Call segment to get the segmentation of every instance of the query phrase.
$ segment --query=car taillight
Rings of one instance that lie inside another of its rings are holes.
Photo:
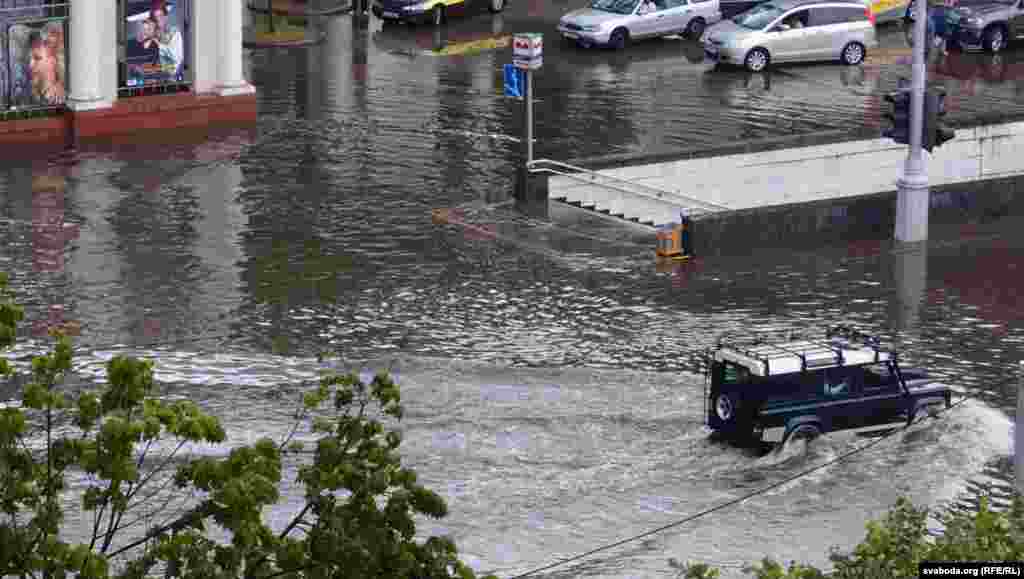
[[[876,23],[875,15],[872,12],[870,7],[865,7],[865,13],[868,18],[868,19],[874,26]]]

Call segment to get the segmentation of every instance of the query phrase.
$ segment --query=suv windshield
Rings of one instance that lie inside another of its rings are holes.
[[[733,22],[748,29],[759,30],[763,28],[777,18],[782,15],[784,11],[778,7],[769,3],[765,3],[757,6],[734,17]]]
[[[594,0],[591,4],[592,9],[620,14],[631,14],[636,4],[636,0]]]

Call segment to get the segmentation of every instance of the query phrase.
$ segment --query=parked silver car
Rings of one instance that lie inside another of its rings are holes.
[[[568,13],[561,18],[558,29],[562,36],[583,45],[602,45],[622,49],[630,40],[678,34],[699,40],[706,26],[722,20],[718,0],[594,0],[589,8],[578,9]]]
[[[867,50],[877,47],[875,20],[870,8],[860,1],[829,0],[769,0],[728,20],[724,20],[708,29],[703,37],[706,57],[717,62],[741,64],[751,71],[761,71],[771,63],[802,61],[840,60],[849,65],[861,64],[866,56]]]

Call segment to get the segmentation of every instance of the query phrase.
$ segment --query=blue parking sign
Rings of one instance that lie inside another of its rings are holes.
[[[504,93],[506,97],[522,98],[523,96],[521,71],[512,64],[504,64]]]

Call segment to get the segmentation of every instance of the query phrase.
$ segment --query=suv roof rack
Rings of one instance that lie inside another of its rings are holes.
[[[737,339],[720,336],[712,358],[717,361],[729,361],[745,367],[755,375],[768,376],[840,366],[883,362],[896,359],[896,353],[882,348],[880,339],[848,326],[833,326],[826,330],[824,339],[796,337],[790,330],[785,338],[768,341],[761,335]]]

